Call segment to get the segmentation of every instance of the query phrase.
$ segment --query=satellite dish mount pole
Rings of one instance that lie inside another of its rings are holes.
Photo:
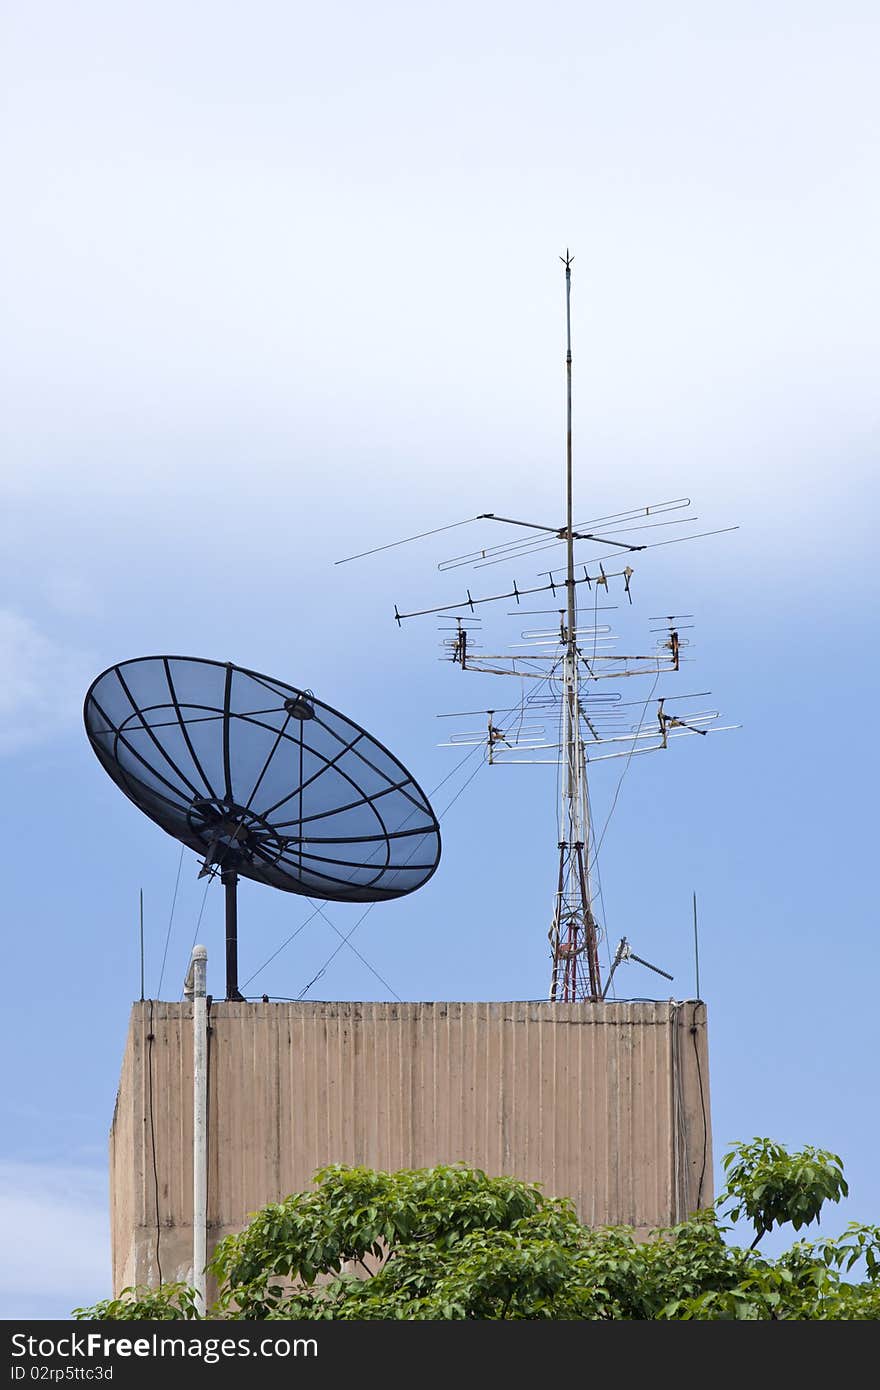
[[[221,878],[225,891],[226,961],[226,1000],[231,1001],[244,1000],[238,988],[237,925],[237,895],[238,875],[232,868],[221,872]]]

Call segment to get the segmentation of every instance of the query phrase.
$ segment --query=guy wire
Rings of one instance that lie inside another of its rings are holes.
[[[157,998],[161,993],[174,914],[181,874],[185,845],[181,844],[181,847],[167,931],[157,992]]]
[[[457,763],[455,768],[436,785],[429,795],[433,797],[439,789],[454,775],[459,772],[476,752],[481,751],[483,756],[481,760],[444,808],[440,815],[445,816],[454,804],[475,778],[478,773],[487,763],[487,756],[485,746],[477,744]],[[346,936],[339,933],[341,938],[340,944],[336,946],[321,968],[312,978],[297,997],[302,998],[323,975],[328,967],[339,953],[344,944],[351,945],[351,938],[374,907],[376,903],[371,903]],[[519,707],[514,707],[509,713],[507,724],[509,725],[514,723],[519,713]],[[548,684],[553,672],[538,683],[533,693],[537,693]],[[399,999],[391,987],[383,980],[386,988]],[[382,978],[377,971],[372,971],[378,978]],[[356,954],[361,955],[352,947]],[[504,728],[503,722],[499,727]],[[287,939],[292,940],[293,936]],[[316,908],[316,912],[321,910]],[[412,852],[415,852],[415,846]],[[369,965],[367,961],[363,962]]]

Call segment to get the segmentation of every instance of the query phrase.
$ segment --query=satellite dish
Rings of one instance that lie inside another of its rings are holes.
[[[219,872],[226,889],[227,999],[241,998],[237,983],[237,882],[239,874],[288,892],[331,901],[369,903],[401,897],[421,887],[433,874],[441,857],[438,821],[423,791],[399,761],[365,730],[303,689],[237,666],[198,658],[152,655],[113,665],[94,680],[84,700],[84,720],[90,744],[107,772],[128,797],[164,830],[204,857],[203,873]]]

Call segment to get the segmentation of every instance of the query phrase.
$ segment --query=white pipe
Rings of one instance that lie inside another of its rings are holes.
[[[203,945],[196,945],[193,949],[191,961],[184,988],[186,997],[193,1002],[193,1261],[192,1280],[199,1312],[204,1315],[206,1306],[207,1220],[207,1012],[206,989],[207,951]]]

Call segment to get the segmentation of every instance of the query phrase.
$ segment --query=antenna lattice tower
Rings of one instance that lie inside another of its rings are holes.
[[[593,911],[590,883],[589,826],[585,754],[581,736],[581,686],[579,668],[575,574],[573,505],[571,298],[571,257],[567,249],[564,260],[566,292],[566,619],[561,635],[564,645],[562,739],[562,764],[558,887],[550,935],[552,962],[550,998],[566,1001],[586,998],[597,1001],[601,994],[597,927]]]

